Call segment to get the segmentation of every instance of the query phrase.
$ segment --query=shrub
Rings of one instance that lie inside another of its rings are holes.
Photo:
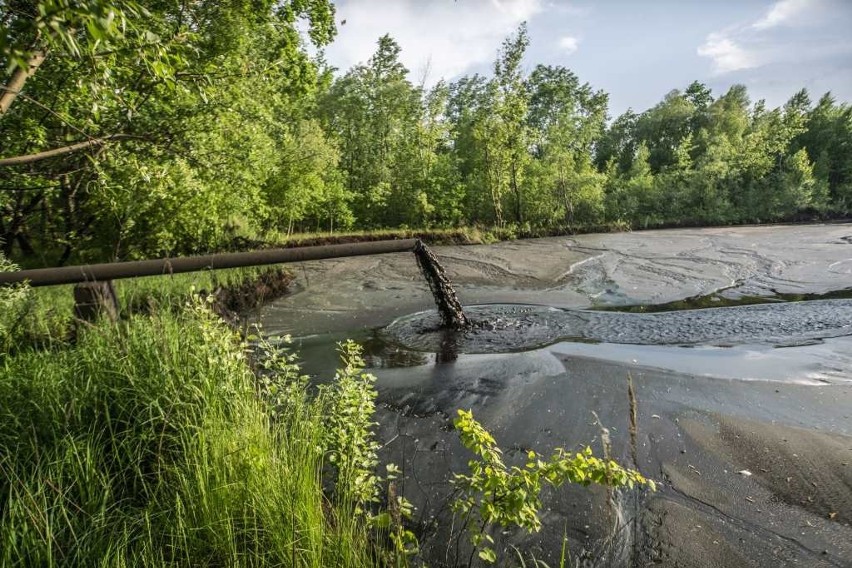
[[[567,482],[588,485],[592,483],[615,487],[646,485],[655,490],[654,481],[645,478],[637,471],[624,468],[612,460],[596,458],[589,447],[573,454],[559,448],[547,459],[530,449],[524,467],[507,467],[502,459],[502,453],[492,435],[473,418],[472,412],[459,409],[454,423],[463,445],[477,456],[468,462],[469,474],[455,474],[454,483],[461,489],[462,495],[454,504],[454,509],[462,514],[467,521],[472,521],[475,529],[470,532],[471,543],[481,559],[490,563],[496,561],[496,554],[488,545],[494,541],[487,531],[493,525],[508,527],[514,525],[531,532],[536,532],[542,528],[538,513],[541,506],[540,494],[545,483],[557,487]]]
[[[14,343],[21,320],[26,310],[29,293],[29,287],[24,284],[6,286],[0,285],[0,353],[7,351]],[[16,271],[18,267],[6,259],[2,252],[0,252],[0,272],[7,272]]]

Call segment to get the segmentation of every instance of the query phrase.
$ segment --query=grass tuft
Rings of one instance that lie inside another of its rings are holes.
[[[259,393],[243,342],[206,307],[194,304],[186,308],[81,328],[74,346],[57,344],[41,349],[22,350],[0,360],[0,566],[366,566],[372,564],[367,527],[346,502],[329,502],[322,489],[325,429],[324,405],[302,390],[287,398],[287,407],[274,418]]]

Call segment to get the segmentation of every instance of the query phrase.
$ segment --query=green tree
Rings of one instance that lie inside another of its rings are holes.
[[[614,160],[615,165],[619,172],[626,172],[632,162],[637,148],[636,125],[638,115],[629,108],[625,113],[616,118],[595,145],[595,162],[599,170],[604,171],[608,169],[610,162]]]
[[[604,131],[608,97],[601,91],[594,92],[588,84],[581,85],[575,75],[566,68],[538,65],[526,81],[530,99],[528,120],[530,137],[533,142],[533,160],[528,177],[528,208],[533,214],[532,219],[543,226],[560,223],[593,222],[598,221],[603,205],[603,177],[595,168],[591,158],[594,145]]]
[[[335,82],[321,103],[320,110],[326,128],[339,140],[342,158],[341,165],[345,172],[349,190],[353,196],[354,213],[360,224],[366,227],[394,226],[410,221],[408,205],[417,197],[416,186],[409,177],[419,169],[410,162],[420,159],[417,136],[422,114],[421,92],[408,81],[408,71],[399,60],[400,47],[389,35],[379,37],[377,50],[366,64],[356,66]]]
[[[528,157],[528,140],[529,134],[526,124],[527,111],[529,102],[521,65],[529,41],[526,23],[520,25],[515,35],[504,40],[500,54],[495,62],[495,76],[492,83],[492,118],[479,126],[478,140],[488,148],[489,162],[486,166],[490,172],[488,178],[498,224],[503,224],[503,208],[500,202],[507,191],[512,193],[515,221],[520,224],[524,221],[522,188]]]
[[[694,135],[702,128],[706,127],[709,119],[708,112],[710,106],[714,101],[711,89],[704,84],[697,81],[693,81],[684,92],[684,96],[694,109],[690,122],[690,131]]]
[[[489,112],[489,91],[487,78],[480,75],[475,75],[462,78],[449,85],[446,112],[446,118],[449,126],[450,144],[448,164],[454,172],[463,196],[462,201],[464,217],[470,223],[494,223],[492,201],[486,182],[486,151],[477,139],[478,124],[485,120]]]
[[[655,191],[658,201],[656,212],[659,219],[668,221],[675,220],[690,222],[697,220],[696,212],[690,203],[689,189],[696,183],[695,176],[695,166],[693,158],[694,148],[693,136],[690,132],[675,149],[674,162],[665,168],[654,177]]]
[[[835,98],[827,92],[807,114],[807,128],[795,138],[792,147],[797,150],[803,148],[807,151],[809,158],[815,165],[814,173],[817,183],[824,187],[832,207],[843,213],[852,210],[852,108],[847,104],[837,105]]]
[[[0,228],[8,253],[16,242],[25,254],[39,250],[44,262],[63,263],[74,255],[81,259],[146,255],[209,249],[226,243],[234,216],[254,221],[264,213],[261,190],[275,170],[275,148],[284,124],[291,122],[317,81],[315,67],[304,48],[295,24],[303,18],[311,22],[309,36],[320,45],[330,40],[334,32],[333,7],[326,1],[253,4],[203,2],[154,5],[144,10],[122,2],[115,10],[118,32],[106,36],[96,26],[80,26],[83,16],[63,17],[58,25],[64,44],[51,39],[37,73],[30,73],[14,106],[0,118],[0,140],[13,159],[0,161],[9,184],[0,198]],[[25,45],[29,33],[40,37],[41,8],[21,20],[21,31],[4,45]],[[58,5],[62,10],[87,10],[97,19],[103,15],[88,4]]]
[[[296,230],[327,230],[332,233],[335,228],[346,228],[351,225],[352,217],[349,208],[350,197],[344,186],[342,173],[338,168],[340,156],[336,146],[328,139],[318,123],[313,120],[300,120],[280,142],[279,164],[276,173],[271,176],[264,189],[265,201],[270,210],[268,225],[289,234]]]
[[[675,162],[677,149],[683,141],[692,131],[695,121],[696,108],[690,97],[679,91],[675,90],[667,94],[662,102],[640,115],[637,120],[635,134],[638,140],[646,145],[649,151],[649,163],[655,174]],[[701,93],[695,94],[701,101]]]

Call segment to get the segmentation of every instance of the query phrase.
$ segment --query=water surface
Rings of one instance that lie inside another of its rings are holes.
[[[852,281],[852,224],[642,232],[533,240],[474,247],[434,247],[478,327],[452,336],[439,331],[430,293],[420,278],[413,257],[403,254],[305,263],[298,267],[296,292],[266,307],[259,316],[268,333],[293,333],[308,371],[322,381],[333,373],[335,343],[349,337],[361,342],[379,390],[378,426],[383,458],[404,468],[400,490],[414,503],[424,556],[430,566],[453,566],[468,558],[451,547],[451,474],[465,469],[469,456],[450,427],[457,408],[469,409],[495,435],[511,464],[531,448],[548,454],[554,447],[575,448],[590,444],[600,454],[601,425],[608,428],[616,458],[662,483],[659,493],[621,492],[613,509],[603,491],[569,487],[545,494],[541,533],[494,532],[502,558],[514,559],[512,545],[556,566],[564,535],[575,560],[601,566],[848,566],[852,548],[852,364],[852,302],[844,292],[828,297],[812,296],[847,289]],[[638,436],[631,446],[627,381],[632,379],[638,403]]]

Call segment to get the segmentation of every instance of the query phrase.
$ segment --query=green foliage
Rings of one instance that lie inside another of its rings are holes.
[[[273,421],[279,422],[291,419],[289,415],[292,409],[306,404],[307,400],[306,396],[309,377],[301,373],[298,361],[298,355],[289,348],[292,336],[274,337],[267,337],[252,334],[246,339],[256,342],[255,355],[256,379],[260,398],[266,404],[268,412]]]
[[[353,514],[354,504],[324,496],[322,482],[328,406],[304,391],[289,357],[275,381],[290,388],[288,396],[278,396],[268,382],[261,389],[267,396],[260,398],[247,356],[247,346],[203,305],[194,301],[184,310],[79,329],[76,346],[21,351],[1,361],[0,370],[0,564],[52,566],[85,565],[122,566],[207,565],[213,562],[233,566],[373,566],[366,520]],[[270,400],[278,412],[271,418]]]
[[[399,59],[401,49],[395,40],[386,35],[379,38],[376,52],[366,64],[356,66],[335,82],[320,102],[320,113],[327,130],[340,141],[341,164],[353,203],[353,212],[360,225],[368,228],[412,224],[423,211],[416,208],[418,193],[423,189],[431,164],[433,150],[429,145],[429,126],[421,122],[425,110],[420,89],[415,88],[407,78],[408,72]]]
[[[0,234],[8,254],[16,244],[25,255],[39,249],[43,262],[135,257],[208,250],[228,245],[235,220],[250,223],[250,230],[260,230],[290,197],[265,191],[274,177],[301,176],[307,168],[295,168],[281,149],[285,142],[301,135],[307,109],[320,78],[297,28],[301,20],[308,20],[310,36],[317,46],[329,42],[334,32],[333,7],[326,1],[296,2],[156,4],[141,8],[127,2],[57,3],[57,34],[75,43],[80,49],[62,49],[45,43],[50,37],[40,33],[38,11],[50,1],[19,12],[6,45],[47,54],[43,63],[28,76],[24,89],[8,113],[0,115],[0,144],[6,157],[63,147],[82,140],[103,140],[89,148],[68,154],[61,159],[36,161],[31,167],[6,167],[0,199]],[[334,159],[323,157],[306,170],[326,175],[321,189],[328,193],[321,219],[344,225],[348,222]],[[110,33],[83,23],[110,20]],[[12,69],[3,84],[15,76]]]
[[[44,0],[36,2],[16,4],[4,18],[4,25],[0,30],[0,56],[8,73],[18,67],[26,69],[34,52],[44,50],[60,51],[76,58],[94,54],[98,48],[109,48],[114,42],[128,37],[128,19],[134,16],[146,15],[147,11],[132,2],[97,0],[74,2],[67,0]],[[85,34],[77,31],[85,29]]]
[[[287,132],[281,143],[283,147],[281,152],[278,173],[270,177],[264,189],[265,202],[269,204],[269,225],[290,235],[296,227],[306,222],[312,222],[309,226],[318,230],[327,228],[329,232],[349,228],[354,220],[349,206],[353,196],[344,186],[344,177],[339,169],[340,154],[337,148],[327,137],[316,121],[301,121],[295,127],[293,132]]]
[[[374,387],[375,377],[365,372],[360,346],[349,340],[338,345],[342,366],[331,383],[320,387],[317,397],[308,398],[308,377],[301,374],[295,354],[287,349],[290,336],[269,339],[255,338],[262,352],[258,359],[258,378],[260,395],[274,421],[291,429],[295,420],[303,420],[303,416],[294,414],[292,409],[306,407],[325,418],[321,437],[310,442],[325,464],[326,481],[333,486],[332,499],[341,508],[347,510],[366,523],[379,535],[387,535],[392,546],[383,554],[387,565],[407,565],[407,559],[418,552],[418,540],[414,533],[403,524],[412,518],[413,506],[404,496],[397,494],[395,481],[401,472],[395,464],[387,464],[384,480],[376,474],[378,459],[376,453],[379,446],[373,434],[376,391]],[[383,482],[387,484],[386,509],[373,512],[381,506],[379,491]]]
[[[25,285],[13,285],[9,286],[0,286],[0,355],[15,343],[21,323],[21,319],[26,311],[29,294],[29,288]],[[17,266],[6,259],[0,251],[0,272],[8,272],[18,270]]]
[[[767,111],[761,101],[752,104],[744,87],[737,84],[718,98],[699,81],[668,94],[660,104],[640,114],[629,111],[607,126],[607,95],[581,82],[568,68],[538,65],[527,76],[519,65],[529,42],[524,25],[504,42],[496,60],[493,77],[472,76],[427,92],[413,88],[399,62],[399,47],[385,36],[368,65],[356,67],[335,83],[318,107],[330,136],[342,140],[341,163],[355,201],[356,222],[366,227],[483,223],[510,230],[509,225],[546,228],[587,226],[605,221],[643,227],[665,224],[723,223],[791,218],[805,211],[834,215],[847,209],[844,190],[828,179],[841,159],[838,153],[821,150],[818,168],[815,155],[797,155],[803,144],[819,145],[805,133],[815,124],[825,127],[833,99],[812,108],[806,92],[797,93],[783,109]],[[421,98],[419,109],[411,97]],[[852,141],[847,132],[838,138]]]
[[[627,227],[767,221],[849,214],[852,201],[852,108],[827,94],[814,104],[803,89],[778,110],[750,100],[745,86],[735,85],[719,96],[697,80],[642,113],[629,110],[609,123],[607,93],[596,91],[564,66],[535,65],[529,73],[521,65],[530,41],[524,24],[501,44],[490,76],[474,75],[428,89],[414,81],[401,61],[401,47],[391,36],[381,36],[370,59],[336,76],[310,48],[326,45],[334,37],[334,6],[326,0],[242,3],[136,4],[129,2],[44,0],[15,11],[1,37],[6,83],[38,52],[47,57],[31,71],[11,110],[0,116],[0,142],[6,158],[92,141],[101,142],[58,158],[3,168],[4,182],[0,189],[0,236],[6,256],[32,265],[119,259],[222,250],[238,243],[311,232],[476,226],[496,227],[493,233],[527,235],[570,231],[606,223]]]
[[[463,445],[477,457],[468,462],[469,473],[455,475],[454,481],[463,494],[454,504],[454,509],[475,523],[478,530],[471,532],[471,542],[481,559],[490,563],[496,562],[496,554],[488,545],[494,542],[487,530],[494,525],[503,527],[516,526],[530,532],[537,532],[542,527],[538,514],[541,505],[540,494],[545,484],[558,487],[567,482],[586,486],[593,483],[613,487],[647,486],[655,491],[655,482],[644,477],[637,471],[624,468],[612,460],[603,460],[594,456],[590,447],[573,454],[559,448],[547,459],[531,450],[527,453],[524,467],[507,466],[502,459],[502,453],[492,435],[473,418],[472,412],[459,409],[454,424]]]
[[[385,565],[408,566],[410,558],[417,554],[419,550],[419,542],[414,532],[405,526],[405,521],[410,521],[413,516],[414,507],[405,497],[397,494],[396,487],[396,480],[402,472],[395,464],[386,464],[387,496],[387,509],[371,517],[370,522],[372,527],[381,533],[387,534],[391,543],[391,548],[385,556]]]
[[[373,433],[376,391],[373,386],[376,377],[363,371],[364,366],[360,346],[350,340],[338,345],[343,366],[337,373],[331,385],[322,387],[321,396],[327,406],[328,417],[327,434],[324,445],[328,454],[328,461],[335,473],[335,489],[340,498],[358,505],[359,509],[365,505],[378,500],[378,478],[375,471],[378,461],[376,454],[379,444],[375,441]]]

